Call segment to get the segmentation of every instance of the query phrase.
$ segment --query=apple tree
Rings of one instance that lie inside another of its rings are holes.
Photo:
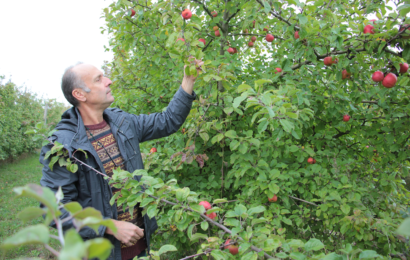
[[[315,1],[227,0],[159,1],[118,0],[104,10],[107,31],[111,37],[109,47],[116,56],[108,65],[116,100],[114,106],[134,114],[162,112],[181,84],[186,64],[185,75],[197,74],[190,57],[205,61],[194,88],[198,97],[186,122],[179,132],[167,138],[143,144],[145,165],[151,177],[167,182],[177,179],[180,190],[176,197],[184,200],[194,193],[198,195],[197,203],[202,200],[211,202],[214,206],[205,213],[215,222],[211,225],[193,221],[196,217],[180,207],[152,199],[146,205],[150,214],[156,215],[161,227],[154,239],[157,248],[162,244],[172,244],[180,250],[178,257],[205,252],[212,242],[222,246],[228,238],[239,243],[239,255],[246,259],[256,256],[255,246],[273,257],[303,259],[300,252],[307,252],[306,256],[320,258],[326,255],[371,250],[376,254],[393,257],[409,251],[408,239],[394,232],[406,215],[410,197],[406,180],[409,174],[410,139],[410,87],[408,67],[410,60],[410,19],[406,17],[410,7],[408,1],[357,1],[345,0]],[[148,153],[153,146],[158,150],[154,153]]]

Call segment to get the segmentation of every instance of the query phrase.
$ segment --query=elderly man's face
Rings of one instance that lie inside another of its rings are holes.
[[[104,77],[102,72],[94,66],[87,64],[80,64],[74,68],[75,72],[80,76],[83,81],[90,90],[90,92],[84,94],[86,98],[85,103],[90,106],[97,107],[101,107],[105,108],[109,107],[114,100],[114,98],[111,94],[110,86],[112,83],[112,81],[106,77]]]

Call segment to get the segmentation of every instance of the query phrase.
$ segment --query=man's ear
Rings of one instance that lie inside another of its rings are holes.
[[[80,101],[81,102],[85,102],[86,100],[85,93],[86,92],[81,89],[77,88],[78,89],[74,89],[72,92],[73,97]]]

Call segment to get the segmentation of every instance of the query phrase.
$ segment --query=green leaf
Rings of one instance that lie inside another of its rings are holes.
[[[24,223],[25,222],[32,220],[41,216],[47,212],[38,207],[27,207],[16,216],[21,219]]]
[[[85,243],[85,247],[87,251],[87,255],[88,259],[98,258],[99,259],[107,259],[109,256],[111,252],[113,246],[109,240],[105,238],[93,238],[95,239],[87,240]]]
[[[227,259],[223,252],[219,250],[213,250],[212,249],[211,254],[216,260],[225,260]]]
[[[333,252],[334,253],[331,253],[327,255],[323,258],[321,259],[324,260],[343,260],[343,257]]]
[[[348,215],[350,211],[350,206],[346,204],[343,204],[341,207],[342,212],[346,215]]]
[[[153,204],[155,205],[150,205],[147,210],[147,214],[149,218],[153,218],[156,214],[157,206],[157,204]]]
[[[95,209],[96,208],[89,207],[87,207],[80,211],[79,211],[72,215],[74,218],[82,220],[88,217],[93,217],[101,220],[102,219],[103,219],[101,212]]]
[[[289,255],[290,259],[301,260],[305,260],[306,258],[307,257],[303,254],[299,252],[293,252]]]
[[[1,248],[6,250],[22,246],[28,244],[48,244],[49,240],[49,231],[48,227],[43,224],[37,224],[39,225],[30,226],[23,229],[19,231],[13,235],[5,239],[3,243],[0,246]]]
[[[359,259],[374,258],[383,258],[378,254],[376,253],[378,252],[371,250],[364,250],[366,251],[362,251],[359,255]]]
[[[289,121],[285,119],[280,119],[280,123],[283,127],[283,128],[286,132],[290,133],[291,131],[294,127],[294,125]]]
[[[250,215],[254,214],[263,212],[267,209],[263,206],[258,206],[256,207],[250,208],[247,213],[249,215]]]
[[[16,193],[17,193],[17,197],[26,197],[33,198],[38,201],[45,205],[51,212],[55,212],[58,210],[56,200],[53,192],[48,188],[46,188],[36,184],[28,184],[25,186],[21,187],[17,187],[12,190]]]
[[[158,255],[160,255],[167,252],[177,251],[177,248],[175,246],[171,245],[163,245],[158,252]]]
[[[184,189],[177,189],[176,192],[176,197],[178,201],[182,202],[186,200],[190,192],[190,189],[187,187],[182,188]]]
[[[207,221],[203,221],[202,223],[201,221],[201,227],[205,232],[207,230],[209,225]]]
[[[299,20],[300,25],[303,25],[307,23],[308,22],[308,18],[302,14],[299,14],[297,15]]]
[[[251,86],[250,86],[246,84],[242,84],[237,87],[237,92],[241,93],[249,89],[251,89]]]
[[[66,232],[64,236],[65,244],[64,246],[60,252],[60,254],[58,258],[60,260],[64,260],[81,259],[87,255],[87,249],[85,244],[80,236],[74,229],[71,229]]]
[[[268,1],[264,0],[263,2],[264,6],[264,10],[267,15],[269,14],[271,10],[271,6],[269,5]]]
[[[235,130],[230,130],[226,132],[225,135],[226,137],[233,138],[231,139],[237,138],[237,135]]]
[[[242,95],[240,96],[235,98],[233,102],[233,106],[234,108],[238,108],[241,102],[247,98],[247,95]]]
[[[209,137],[208,133],[204,132],[200,132],[199,134],[200,136],[204,141],[204,143],[208,142],[209,138]]]
[[[406,236],[410,236],[410,218],[406,218],[401,224],[398,228],[396,232],[401,235]]]
[[[191,203],[190,208],[197,212],[201,213],[201,214],[205,213],[205,208],[201,205],[196,204],[192,204]]]
[[[304,247],[306,252],[312,251],[316,251],[321,249],[324,248],[324,244],[319,240],[314,238],[311,238],[305,245]]]
[[[53,168],[53,165],[59,160],[59,156],[53,156],[50,161],[49,166],[49,167],[52,172]]]
[[[200,233],[196,233],[191,236],[191,241],[193,242],[200,239],[206,239],[209,237],[205,234]]]

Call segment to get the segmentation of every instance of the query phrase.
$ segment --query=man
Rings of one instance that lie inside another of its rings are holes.
[[[111,176],[113,169],[119,167],[130,172],[144,168],[138,143],[167,136],[177,131],[184,122],[190,111],[192,103],[196,96],[193,90],[195,77],[185,75],[180,87],[169,104],[165,112],[148,115],[132,115],[115,108],[108,108],[114,100],[110,87],[112,83],[102,72],[92,65],[84,64],[78,64],[67,69],[62,77],[62,90],[66,98],[73,106],[62,115],[62,119],[56,127],[57,131],[52,135],[51,140],[61,142],[71,155],[75,150],[82,149],[88,154],[87,159],[84,153],[75,153],[76,157],[99,171]],[[158,227],[155,218],[150,219],[147,215],[142,216],[141,209],[136,205],[132,219],[128,210],[123,211],[122,206],[117,209],[116,204],[112,206],[108,203],[115,192],[120,190],[109,186],[108,181],[91,169],[80,165],[77,173],[71,173],[65,168],[55,164],[52,171],[48,166],[50,159],[44,159],[46,153],[53,147],[49,144],[43,147],[40,156],[40,161],[43,165],[43,175],[40,182],[42,186],[51,188],[55,193],[61,185],[64,196],[63,204],[76,200],[84,207],[93,207],[101,212],[103,217],[112,219],[117,229],[117,235],[108,228],[101,226],[97,233],[90,228],[82,228],[79,233],[84,240],[102,236],[108,238],[114,246],[109,259],[122,260],[131,259],[136,256],[145,256],[149,253],[151,236]],[[63,224],[63,231],[73,227],[70,221]],[[203,62],[195,59],[198,72]],[[67,218],[68,213],[63,209],[61,219]]]

